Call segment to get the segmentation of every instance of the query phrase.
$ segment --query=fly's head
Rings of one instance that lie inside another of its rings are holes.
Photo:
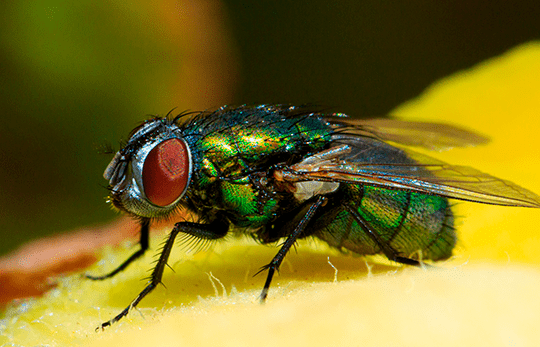
[[[166,118],[156,118],[148,121],[138,128],[134,130],[128,142],[114,157],[104,172],[104,178],[109,181],[110,199],[114,206],[133,215],[148,218],[162,218],[167,216],[175,210],[179,204],[189,185],[192,171],[192,161],[189,147],[175,122]]]

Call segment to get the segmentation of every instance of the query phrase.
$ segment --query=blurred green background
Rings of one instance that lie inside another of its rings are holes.
[[[100,145],[111,143],[115,149],[133,127],[151,114],[165,114],[176,106],[178,111],[211,109],[224,104],[263,103],[316,103],[359,117],[384,115],[401,103],[418,95],[434,81],[497,55],[521,43],[540,38],[540,6],[537,1],[505,2],[467,1],[445,2],[423,1],[392,2],[347,0],[334,2],[315,0],[309,2],[275,1],[182,1],[160,0],[151,3],[146,1],[94,0],[32,2],[13,0],[0,3],[0,77],[2,121],[0,127],[0,255],[28,240],[110,220],[117,216],[104,202],[106,181],[101,176],[111,156],[98,154]]]

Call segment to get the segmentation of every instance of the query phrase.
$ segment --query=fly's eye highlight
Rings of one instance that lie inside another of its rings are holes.
[[[186,188],[189,182],[189,175],[190,163],[189,152],[185,143],[178,139],[174,138],[163,141],[153,148],[148,154],[144,163],[142,173],[142,179],[144,188],[144,192],[149,201],[156,206],[168,206],[177,200],[182,194]]]

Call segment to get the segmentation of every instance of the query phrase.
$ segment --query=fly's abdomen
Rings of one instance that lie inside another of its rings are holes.
[[[401,256],[419,260],[421,254],[422,259],[441,260],[450,257],[456,242],[456,237],[453,225],[453,215],[447,199],[442,197],[406,191],[390,190],[368,186],[348,185],[346,203],[353,207],[367,223],[372,231],[378,235],[381,240],[389,245]],[[344,248],[359,254],[376,254],[382,251],[374,240],[370,237],[349,212],[342,208],[341,212],[324,228],[317,232],[317,236],[327,242],[332,246],[340,249]]]

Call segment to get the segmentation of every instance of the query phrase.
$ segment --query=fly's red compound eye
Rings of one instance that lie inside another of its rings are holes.
[[[189,178],[189,173],[190,161],[188,150],[185,143],[178,139],[173,138],[162,142],[153,148],[147,156],[143,166],[142,177],[145,195],[154,205],[161,206],[168,206],[180,197],[187,186]]]

